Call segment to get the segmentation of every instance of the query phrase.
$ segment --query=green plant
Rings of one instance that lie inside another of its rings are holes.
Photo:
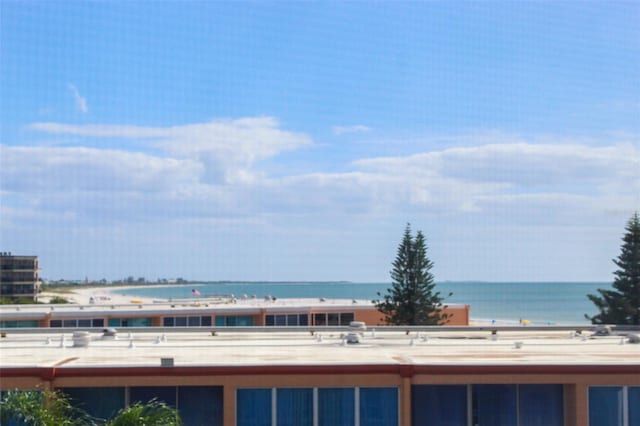
[[[181,426],[182,422],[176,409],[169,406],[163,402],[152,400],[146,403],[142,403],[138,402],[131,406],[123,409],[118,412],[114,418],[106,422],[106,426]]]
[[[84,426],[93,424],[91,418],[83,411],[73,407],[67,398],[61,393],[54,391],[28,390],[11,390],[6,393],[0,402],[0,424],[12,424],[30,426]]]

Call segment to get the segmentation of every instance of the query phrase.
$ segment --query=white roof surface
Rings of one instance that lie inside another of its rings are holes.
[[[161,358],[173,358],[176,366],[329,365],[375,364],[380,365],[404,364],[427,365],[582,365],[590,364],[623,365],[640,365],[640,344],[631,344],[628,337],[620,335],[597,337],[588,332],[578,335],[570,331],[542,330],[527,330],[499,331],[495,341],[489,331],[477,331],[442,330],[424,332],[397,330],[363,331],[360,343],[348,344],[343,338],[349,331],[345,326],[344,331],[315,332],[312,336],[311,331],[244,331],[224,330],[213,335],[210,331],[157,330],[131,333],[122,328],[115,339],[104,338],[100,332],[91,333],[89,347],[74,347],[72,334],[48,329],[22,333],[17,329],[0,338],[0,367],[87,367],[158,366]]]

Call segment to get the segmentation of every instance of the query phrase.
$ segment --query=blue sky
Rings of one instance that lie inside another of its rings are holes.
[[[101,2],[1,2],[1,71],[0,231],[2,251],[39,255],[45,278],[117,278],[133,276],[222,280],[328,280],[385,281],[406,222],[426,233],[436,280],[610,280],[626,220],[640,208],[640,5],[635,2]]]

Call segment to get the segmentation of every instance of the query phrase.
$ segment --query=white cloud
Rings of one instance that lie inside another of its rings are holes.
[[[285,151],[298,149],[312,144],[311,138],[305,134],[287,131],[280,129],[278,121],[271,117],[254,117],[231,120],[222,120],[171,127],[151,127],[108,125],[69,125],[57,123],[33,123],[31,129],[52,134],[81,136],[99,138],[121,138],[143,141],[163,151],[169,156],[177,158],[189,158],[202,162],[205,167],[205,181],[212,183],[219,183],[235,181],[245,181],[254,179],[252,166],[258,161],[265,160]]]
[[[363,125],[352,125],[348,126],[333,126],[333,134],[340,135],[352,133],[366,133],[372,131],[370,127]]]
[[[69,83],[68,87],[72,94],[74,98],[75,103],[78,110],[79,111],[86,114],[88,112],[88,108],[87,104],[86,99],[85,97],[81,96],[78,90],[74,84]]]

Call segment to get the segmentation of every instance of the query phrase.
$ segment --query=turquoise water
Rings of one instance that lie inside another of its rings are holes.
[[[454,294],[445,300],[450,303],[463,303],[471,305],[471,317],[477,319],[492,319],[517,322],[521,319],[528,319],[533,323],[544,324],[548,323],[565,324],[588,323],[583,314],[592,315],[596,313],[594,306],[587,298],[587,294],[594,294],[598,288],[610,288],[610,283],[524,282],[445,282],[437,284],[437,289],[443,295]],[[192,298],[191,289],[196,287],[202,296],[215,295],[255,296],[259,298],[269,295],[278,298],[320,298],[373,299],[377,298],[377,292],[385,293],[389,283],[325,283],[321,282],[307,283],[281,283],[277,282],[251,283],[207,283],[160,287],[147,287],[133,288],[118,292],[126,295],[164,299],[173,298]]]

